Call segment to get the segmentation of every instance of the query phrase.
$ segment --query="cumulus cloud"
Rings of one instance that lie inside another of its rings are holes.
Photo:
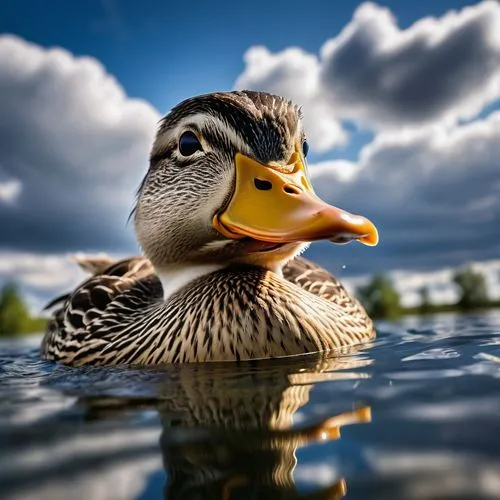
[[[449,124],[475,116],[486,105],[500,98],[500,3],[485,1],[458,11],[451,11],[439,18],[425,17],[406,29],[399,29],[396,20],[389,10],[372,3],[364,3],[356,11],[351,21],[340,34],[324,43],[319,55],[311,54],[297,48],[290,48],[274,54],[262,46],[250,47],[245,56],[245,69],[236,82],[236,87],[271,91],[288,96],[304,106],[307,130],[313,147],[318,151],[324,151],[346,142],[346,133],[342,126],[343,120],[352,120],[363,126],[377,130],[414,128],[438,121]]]
[[[372,218],[380,230],[381,242],[378,247],[369,249],[352,246],[328,250],[330,257],[334,255],[349,262],[353,271],[359,273],[375,270],[402,268],[424,269],[459,265],[466,261],[491,259],[500,256],[500,241],[498,237],[498,228],[500,224],[500,183],[498,164],[500,153],[500,112],[495,112],[485,118],[450,129],[437,126],[406,133],[382,133],[361,150],[356,166],[337,164],[337,168],[311,168],[313,183],[321,195],[337,205]],[[358,171],[347,180],[336,173],[343,168]],[[318,249],[318,257],[326,262],[326,246]]]
[[[21,290],[30,308],[34,314],[39,314],[48,301],[62,293],[70,291],[87,276],[71,259],[69,255],[58,253],[47,255],[23,251],[16,251],[0,250],[0,284],[7,282],[15,282],[21,286]]]
[[[306,112],[304,116],[304,123],[308,136],[312,139],[315,149],[319,151],[325,151],[335,146],[344,145],[347,141],[348,137],[346,132],[331,111],[327,103],[322,100],[318,94],[320,67],[317,57],[307,53],[299,48],[289,48],[277,54],[273,54],[266,48],[262,46],[257,46],[249,49],[244,56],[246,66],[245,70],[237,79],[236,88],[243,89],[263,90],[272,93],[285,96],[304,106]]]
[[[444,119],[454,121],[459,118],[467,118],[479,112],[484,105],[500,96],[500,5],[496,2],[484,2],[457,12],[451,11],[439,19],[423,18],[405,30],[400,30],[395,19],[389,10],[370,3],[363,4],[356,12],[352,21],[339,36],[326,42],[321,51],[321,88],[330,95],[332,106],[337,107],[341,115],[361,119],[376,126],[398,126]]]
[[[126,219],[133,202],[134,192],[147,167],[148,156],[159,114],[149,104],[141,100],[128,98],[119,84],[109,75],[98,61],[87,57],[75,57],[63,49],[45,49],[12,36],[0,36],[0,199],[0,246],[28,251],[101,250],[118,251],[135,248],[131,231],[126,229]]]
[[[500,156],[500,111],[479,119],[473,118],[485,105],[500,97],[500,5],[487,1],[457,12],[450,12],[438,19],[426,18],[403,30],[388,10],[370,3],[361,5],[341,34],[325,42],[318,56],[294,47],[273,54],[265,47],[251,47],[245,56],[245,68],[235,85],[285,94],[304,106],[306,131],[317,152],[347,143],[344,120],[374,129],[376,136],[352,161],[328,160],[310,166],[317,192],[334,204],[372,218],[380,230],[381,242],[378,247],[315,245],[308,255],[342,276],[407,268],[420,271],[460,265],[465,262],[499,257],[500,185],[497,160]],[[159,116],[147,102],[130,98],[96,59],[75,57],[61,49],[47,50],[12,36],[1,36],[0,43],[0,246],[12,271],[0,267],[0,279],[19,278],[35,303],[74,285],[82,276],[62,252],[104,250],[114,254],[135,251],[134,240],[125,223],[135,189],[146,169],[149,150]],[[438,302],[454,301],[454,291],[434,276],[430,298]],[[402,292],[411,304],[417,289],[408,285]],[[418,281],[414,276],[398,273],[409,283]]]
[[[33,314],[39,314],[48,302],[57,296],[71,291],[88,276],[74,261],[73,257],[85,255],[79,252],[74,254],[60,253],[43,254],[25,251],[0,250],[0,286],[8,282],[14,282],[20,286],[23,294]],[[128,255],[121,253],[115,254],[99,253],[90,254],[95,257],[103,256],[118,260]]]
[[[327,161],[319,162],[310,166],[312,175],[317,178],[325,178],[329,180],[328,185],[330,187],[332,178],[339,182],[348,182],[356,179],[362,167],[357,163],[345,160],[331,160]]]

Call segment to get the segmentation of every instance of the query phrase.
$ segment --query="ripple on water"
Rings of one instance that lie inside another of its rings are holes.
[[[39,360],[37,338],[0,342],[0,489],[3,498],[26,499],[90,498],[95,499],[211,498],[236,499],[314,498],[381,499],[500,499],[500,312],[479,315],[414,318],[379,325],[380,336],[370,346],[340,357],[315,355],[254,363],[197,365],[148,368],[68,368]]]
[[[417,354],[406,357],[401,360],[403,362],[409,361],[428,360],[451,359],[460,357],[460,353],[453,349],[447,348],[435,348],[433,349],[426,350]]]

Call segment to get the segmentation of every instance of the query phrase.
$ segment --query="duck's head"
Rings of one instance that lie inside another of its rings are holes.
[[[306,166],[307,146],[298,108],[283,98],[265,93],[243,91],[203,95],[186,100],[177,106],[162,120],[152,149],[149,170],[140,187],[135,214],[136,231],[139,242],[157,270],[165,270],[201,264],[249,263],[276,270],[305,247],[310,241],[325,239],[340,243],[356,239],[371,246],[377,243],[377,232],[373,224],[363,217],[353,215],[325,203],[314,194]]]

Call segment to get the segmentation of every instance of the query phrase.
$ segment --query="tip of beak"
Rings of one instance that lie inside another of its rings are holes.
[[[336,234],[328,239],[337,244],[345,244],[350,242],[356,240],[365,245],[370,246],[376,246],[379,241],[378,231],[373,223],[364,217],[358,215],[354,215],[340,210],[340,223],[336,228]],[[334,208],[334,210],[339,210]]]
[[[371,227],[369,232],[364,236],[360,237],[358,241],[359,241],[365,245],[372,247],[377,245],[379,241],[378,231],[374,225],[370,223],[372,227]]]
[[[375,225],[368,219],[362,216],[350,214],[351,213],[344,213],[343,218],[348,225],[348,226],[352,231],[355,239],[367,246],[376,246],[379,241],[378,231]]]

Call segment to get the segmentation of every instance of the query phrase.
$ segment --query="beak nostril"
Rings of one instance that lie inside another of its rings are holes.
[[[254,178],[254,183],[255,187],[259,190],[264,190],[262,191],[271,190],[272,188],[272,184],[270,181],[257,178]]]
[[[286,184],[283,188],[286,193],[291,194],[297,195],[300,194],[301,190],[297,186],[289,185],[291,184]]]

